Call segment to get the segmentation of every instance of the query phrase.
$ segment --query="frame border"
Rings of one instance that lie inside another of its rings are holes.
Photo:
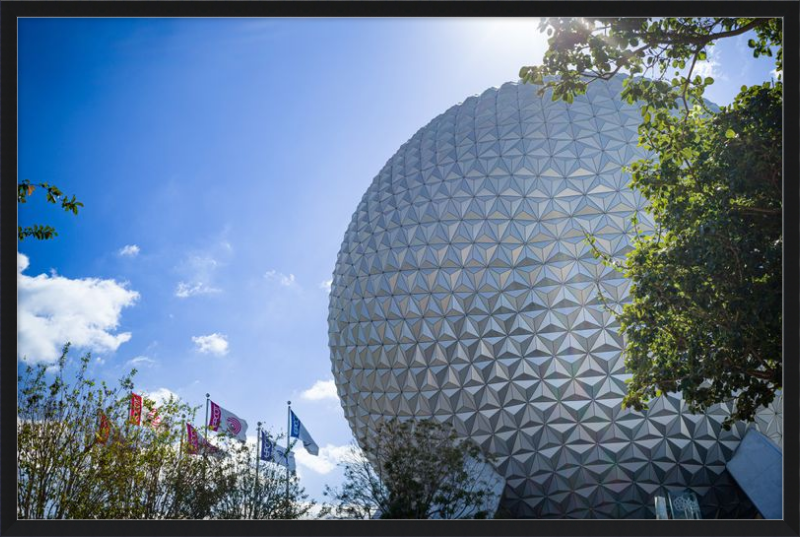
[[[409,535],[488,536],[500,535],[629,536],[639,535],[798,536],[800,525],[798,486],[798,423],[798,378],[800,288],[798,247],[800,236],[798,154],[785,148],[798,148],[798,70],[800,3],[794,1],[662,2],[601,1],[595,2],[574,1],[568,4],[515,2],[386,2],[211,2],[57,1],[28,2],[7,0],[0,5],[0,47],[1,85],[0,132],[2,177],[17,177],[17,19],[47,17],[193,17],[197,18],[236,17],[530,17],[598,14],[638,17],[674,15],[709,16],[723,12],[729,16],[767,16],[784,18],[784,321],[784,520],[711,520],[689,521],[613,520],[531,520],[441,521],[393,520],[389,521],[327,520],[224,521],[220,520],[64,521],[16,520],[16,450],[10,439],[16,439],[15,423],[16,363],[16,314],[11,297],[16,295],[16,281],[9,277],[16,272],[16,236],[14,230],[17,212],[10,179],[3,180],[0,201],[0,275],[7,275],[0,285],[0,318],[2,325],[0,372],[0,395],[4,403],[0,411],[0,535],[119,535],[123,536],[144,535],[305,535],[402,536]]]

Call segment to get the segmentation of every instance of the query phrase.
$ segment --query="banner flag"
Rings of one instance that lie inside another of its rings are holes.
[[[296,465],[294,455],[292,452],[286,453],[285,449],[278,446],[273,442],[270,439],[266,431],[261,431],[261,446],[260,459],[269,462],[275,463],[288,468],[292,471],[296,471]]]
[[[266,431],[261,431],[261,445],[260,458],[261,460],[273,462],[272,458],[273,454],[273,444],[270,439]]]
[[[154,406],[148,413],[146,417],[146,421],[153,430],[158,430],[161,424],[161,418],[158,413],[158,409]]]
[[[285,467],[292,471],[296,471],[296,464],[295,460],[294,453],[290,451],[287,454],[286,449],[276,445],[273,448],[273,462]]]
[[[197,432],[191,424],[187,423],[187,454],[194,455],[199,453],[199,448],[200,446]]]
[[[211,410],[208,427],[211,430],[227,434],[243,442],[246,442],[246,438],[247,422],[231,412],[224,409],[211,400]]]
[[[96,432],[96,441],[97,443],[105,445],[110,437],[111,429],[111,424],[109,420],[106,415],[102,412],[100,412],[100,421],[97,434]]]
[[[290,418],[291,422],[290,437],[301,439],[306,450],[311,454],[317,456],[319,453],[319,448],[318,446],[309,433],[291,409],[290,412]]]
[[[221,456],[223,453],[219,448],[209,443],[191,424],[187,423],[187,454],[192,455],[202,454],[204,452],[208,454]]]
[[[133,425],[139,426],[141,424],[142,406],[142,396],[132,393],[130,408],[129,418],[129,422]]]

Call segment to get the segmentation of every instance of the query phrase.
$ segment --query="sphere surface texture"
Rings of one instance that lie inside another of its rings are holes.
[[[384,417],[432,419],[453,424],[457,432],[496,457],[494,464],[506,481],[502,506],[514,517],[653,517],[653,495],[663,488],[695,491],[707,516],[732,516],[748,502],[740,499],[724,467],[746,430],[743,423],[726,432],[719,426],[730,410],[721,405],[702,415],[691,415],[678,395],[656,399],[645,414],[621,409],[626,378],[617,323],[598,298],[598,288],[614,310],[628,299],[629,282],[594,258],[584,237],[593,234],[600,249],[620,260],[630,248],[633,215],[638,212],[640,229],[652,229],[642,197],[631,190],[622,167],[643,156],[637,146],[638,108],[620,101],[621,79],[594,83],[570,105],[537,95],[537,86],[509,83],[469,98],[432,120],[397,151],[376,177],[359,204],[347,230],[334,271],[330,298],[329,333],[333,373],[346,418],[361,443]]]

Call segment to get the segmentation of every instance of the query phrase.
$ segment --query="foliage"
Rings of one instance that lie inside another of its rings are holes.
[[[229,474],[236,476],[233,486],[228,487],[216,506],[214,518],[231,519],[296,519],[309,517],[316,504],[313,500],[310,501],[299,483],[296,473],[287,474],[285,467],[259,461],[257,478],[252,465],[255,458],[255,451],[242,445],[237,450],[229,450],[226,462],[229,467]],[[287,498],[287,478],[289,487],[289,493]]]
[[[340,489],[327,488],[325,494],[334,500],[333,515],[339,518],[372,518],[379,512],[380,518],[395,519],[422,519],[487,518],[490,494],[487,480],[483,473],[486,469],[487,459],[476,445],[467,441],[460,441],[450,427],[431,420],[401,421],[394,419],[384,422],[369,440],[366,453],[359,453],[355,447],[351,456],[343,461],[344,483]]]
[[[18,203],[27,203],[27,198],[32,195],[36,188],[40,187],[46,191],[45,195],[47,202],[55,204],[60,200],[62,209],[77,215],[78,213],[78,207],[83,207],[83,203],[76,200],[74,195],[70,198],[64,195],[58,187],[46,183],[32,184],[27,178],[18,184]],[[31,236],[40,240],[46,240],[58,235],[53,226],[36,224],[36,225],[24,227],[18,225],[18,238],[21,242],[26,237]]]
[[[523,67],[519,74],[524,81],[542,85],[540,94],[552,89],[552,98],[570,102],[594,80],[607,80],[624,69],[633,76],[623,80],[622,98],[640,106],[639,144],[650,156],[631,164],[632,186],[643,195],[656,229],[644,231],[637,226],[631,250],[623,260],[613,259],[599,249],[594,237],[588,237],[596,256],[631,279],[631,300],[616,314],[626,341],[626,369],[633,375],[623,404],[642,411],[651,397],[679,390],[694,412],[733,398],[736,407],[724,424],[727,428],[736,420],[752,420],[758,407],[771,402],[782,381],[781,329],[782,233],[781,229],[782,81],[742,88],[732,105],[714,111],[703,98],[704,90],[714,79],[692,74],[717,40],[751,32],[756,36],[748,41],[754,57],[775,55],[777,72],[782,69],[782,28],[780,19],[684,18],[646,19],[555,19],[544,19],[539,27],[551,36],[543,65]]]
[[[285,472],[261,463],[258,486],[254,486],[255,448],[223,436],[216,438],[219,454],[187,455],[184,443],[185,422],[192,422],[198,408],[171,399],[156,408],[161,421],[158,425],[146,419],[155,402],[145,399],[142,426],[128,424],[128,413],[135,369],[121,378],[117,388],[88,379],[89,353],[82,357],[71,380],[66,377],[69,345],[65,345],[53,375],[45,365],[27,366],[18,379],[18,410],[17,433],[18,463],[17,516],[23,519],[193,519],[220,518],[296,518],[307,515],[314,503],[308,502],[296,476],[290,476],[289,494],[287,499]],[[108,418],[111,427],[105,443],[100,425],[101,412]]]

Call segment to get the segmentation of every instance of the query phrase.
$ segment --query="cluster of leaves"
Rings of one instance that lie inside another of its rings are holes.
[[[641,76],[658,83],[647,84],[640,80],[621,96],[626,99],[632,91],[643,91],[638,97],[646,104],[658,108],[673,108],[678,97],[688,113],[691,101],[701,103],[704,88],[714,82],[711,77],[692,76],[696,62],[706,60],[710,49],[717,40],[755,31],[756,38],[749,40],[755,58],[763,55],[772,56],[772,49],[777,47],[776,70],[782,70],[782,27],[780,19],[735,18],[543,18],[538,29],[549,34],[549,47],[540,66],[524,66],[519,70],[522,81],[542,85],[541,96],[548,89],[552,89],[552,99],[572,102],[575,95],[585,93],[587,84],[597,80],[608,80],[623,70],[632,76]],[[544,80],[550,76],[558,76],[557,80]]]
[[[62,209],[77,215],[79,207],[83,207],[83,202],[77,201],[74,195],[70,198],[64,195],[60,189],[54,185],[46,183],[33,184],[27,178],[18,184],[18,203],[27,203],[28,196],[31,196],[37,187],[44,189],[47,202],[55,204],[60,201]],[[52,238],[58,234],[52,226],[36,224],[36,225],[26,227],[18,226],[18,238],[21,242],[24,238],[31,236],[37,239],[44,240]]]
[[[735,401],[734,410],[724,425],[729,428],[735,420],[752,420],[759,407],[771,403],[782,382],[781,326],[782,236],[781,223],[782,81],[742,88],[732,105],[715,110],[702,98],[706,87],[715,81],[692,74],[716,41],[752,31],[756,37],[748,40],[754,57],[775,55],[777,71],[782,69],[782,28],[780,19],[702,18],[630,19],[544,19],[539,27],[551,36],[543,65],[523,67],[519,74],[524,81],[541,85],[540,94],[551,89],[553,98],[570,102],[595,80],[608,80],[624,69],[630,76],[623,80],[622,99],[640,106],[639,144],[650,156],[631,164],[632,186],[644,196],[655,229],[636,229],[631,250],[623,260],[613,259],[599,249],[593,236],[587,237],[596,256],[631,280],[630,300],[617,315],[625,341],[626,370],[633,375],[623,404],[642,411],[649,400],[663,392],[680,391],[692,410],[699,411],[717,403]]]
[[[652,236],[639,236],[624,265],[624,275],[632,280],[632,302],[624,305],[618,318],[627,337],[626,366],[633,375],[625,403],[640,410],[649,398],[664,392],[680,390],[695,412],[735,396],[735,410],[727,424],[736,419],[751,420],[759,407],[769,404],[782,385],[781,327],[782,323],[781,134],[782,99],[780,85],[767,84],[743,89],[732,105],[712,117],[690,114],[688,120],[664,120],[673,129],[672,144],[656,141],[662,158],[633,164],[633,185],[648,198],[654,219],[663,232]]]
[[[72,380],[66,378],[68,348],[67,344],[53,374],[44,365],[28,366],[18,378],[18,421],[17,426],[18,470],[18,517],[25,519],[187,519],[242,518],[297,518],[306,515],[315,504],[307,501],[295,475],[289,476],[272,465],[260,464],[258,484],[255,484],[254,450],[230,438],[218,437],[219,456],[186,454],[183,439],[185,423],[194,419],[197,409],[174,400],[163,403],[157,409],[161,423],[135,426],[128,423],[128,412],[135,370],[122,378],[115,389],[87,378],[90,355],[83,356]],[[101,412],[108,418],[112,428],[105,442],[100,427]],[[155,402],[145,399],[143,414],[148,414]]]
[[[393,419],[383,423],[367,441],[368,448],[362,453],[354,446],[351,456],[343,461],[344,483],[340,489],[326,488],[325,494],[333,499],[332,515],[343,518],[426,519],[487,518],[490,514],[490,485],[487,478],[488,459],[474,443],[459,440],[450,426],[431,420],[403,421]]]

